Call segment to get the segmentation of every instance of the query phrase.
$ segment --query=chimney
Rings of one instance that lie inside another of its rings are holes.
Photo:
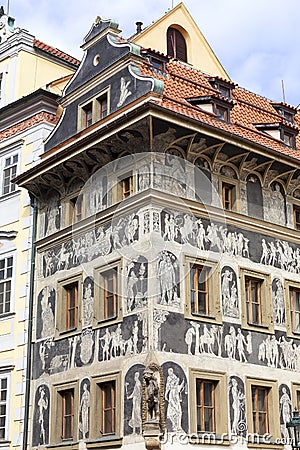
[[[143,22],[139,21],[137,22],[136,23],[136,34],[137,34],[141,33],[142,29]]]

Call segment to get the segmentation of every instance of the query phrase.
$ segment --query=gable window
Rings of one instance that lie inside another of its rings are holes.
[[[294,223],[294,227],[296,230],[300,230],[300,206],[296,206],[294,205],[293,209]]]
[[[99,109],[99,119],[102,119],[106,117],[107,115],[108,109],[107,111],[108,105],[107,98],[107,94],[105,94],[98,98],[97,101]]]
[[[79,105],[78,112],[78,131],[89,127],[93,124],[103,119],[108,115],[109,111],[109,87],[107,89],[93,98],[89,99],[88,101],[84,103]]]
[[[185,38],[179,30],[173,27],[169,27],[167,33],[167,51],[168,55],[174,58],[176,58],[184,62],[187,62],[187,50]]]
[[[12,192],[16,190],[16,185],[10,181],[16,176],[17,171],[18,159],[18,154],[14,154],[4,158],[3,180],[2,190],[2,194],[4,195]]]
[[[12,284],[13,268],[13,256],[0,259],[0,314],[10,313],[11,308]]]
[[[93,119],[93,112],[92,107],[93,109],[92,103],[89,103],[83,107],[84,115],[84,125],[86,128],[93,124]]]

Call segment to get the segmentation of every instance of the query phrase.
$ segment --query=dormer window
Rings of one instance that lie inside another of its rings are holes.
[[[294,117],[296,112],[296,108],[281,102],[282,103],[272,103],[273,106],[277,112],[277,113],[281,115],[285,121],[291,124],[294,124]]]
[[[200,96],[202,97],[197,97],[185,99],[192,105],[197,106],[202,110],[215,115],[218,120],[228,123],[230,122],[230,111],[233,105],[233,101],[228,99],[221,99],[216,97],[210,96]]]
[[[213,88],[219,91],[220,95],[225,99],[231,99],[232,97],[232,89],[234,88],[235,84],[227,80],[221,79],[218,77],[210,77],[208,80]]]
[[[228,123],[229,121],[229,108],[218,104],[215,104],[214,107],[214,112],[219,120],[221,120]]]
[[[281,138],[285,145],[286,145],[292,148],[295,148],[295,136],[294,134],[284,130],[281,130]]]
[[[89,127],[96,122],[103,119],[108,115],[109,111],[109,89],[108,89],[93,98],[89,99],[88,101],[83,104],[79,105],[78,114],[78,131]]]

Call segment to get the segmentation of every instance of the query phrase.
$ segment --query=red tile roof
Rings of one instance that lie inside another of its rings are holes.
[[[80,61],[64,52],[56,48],[50,46],[42,42],[35,38],[33,46],[48,53],[60,59],[75,65],[78,66],[80,63]]]
[[[276,110],[272,104],[271,100],[255,94],[237,86],[232,90],[233,106],[230,113],[230,123],[226,123],[217,119],[215,115],[205,111],[199,107],[191,105],[187,100],[188,98],[206,96],[210,96],[220,98],[219,92],[211,86],[209,82],[211,76],[206,75],[199,71],[178,61],[170,61],[166,66],[166,73],[162,74],[152,71],[150,64],[144,64],[141,68],[142,73],[159,79],[164,82],[164,90],[162,100],[158,100],[163,107],[217,128],[226,131],[235,136],[246,139],[285,155],[293,157],[300,160],[300,136],[296,136],[296,150],[285,145],[282,141],[271,136],[262,130],[258,130],[254,124],[273,124],[278,123],[283,125],[287,125],[285,119]],[[300,125],[300,113],[295,114],[295,125],[289,126],[289,128],[297,130]]]
[[[56,115],[49,113],[41,112],[37,114],[4,130],[0,134],[0,142],[11,137],[28,129],[42,122],[46,122],[51,124],[56,125],[59,119]]]

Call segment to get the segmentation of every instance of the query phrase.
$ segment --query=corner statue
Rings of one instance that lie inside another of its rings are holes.
[[[148,368],[144,372],[143,376],[145,383],[146,387],[146,391],[147,415],[149,420],[159,421],[159,387],[158,382],[155,376],[153,371]]]

